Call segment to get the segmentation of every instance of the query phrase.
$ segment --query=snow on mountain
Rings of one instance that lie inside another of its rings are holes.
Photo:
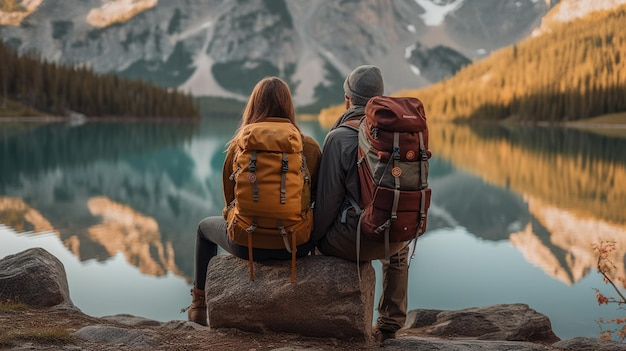
[[[626,0],[561,0],[544,18],[542,21],[542,25],[531,34],[534,36],[538,36],[546,33],[550,31],[550,26],[554,24],[572,21],[576,19],[584,17],[593,12],[604,10],[608,10],[626,4]]]
[[[451,2],[447,2],[443,0],[437,0],[433,1],[429,0],[416,0],[414,1],[424,9],[425,13],[420,16],[424,22],[428,26],[439,26],[444,22],[447,15],[456,11],[459,7],[463,5],[464,0],[455,0]]]
[[[626,0],[604,0],[600,1],[596,0],[562,0],[547,17],[560,22],[568,22],[583,17],[592,12],[611,9],[626,3]]]
[[[153,7],[157,4],[158,0],[104,0],[102,6],[92,9],[88,14],[86,20],[91,25],[98,28],[102,28],[115,23],[123,23],[141,12]]]

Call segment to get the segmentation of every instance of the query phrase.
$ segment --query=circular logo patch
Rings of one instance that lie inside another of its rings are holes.
[[[395,177],[400,177],[402,173],[402,169],[399,167],[395,167],[391,170],[391,174]]]
[[[247,176],[249,182],[254,183],[256,180],[256,175],[252,173],[248,174],[248,178]]]
[[[414,159],[416,154],[415,153],[414,151],[410,150],[406,153],[406,159],[410,160]]]

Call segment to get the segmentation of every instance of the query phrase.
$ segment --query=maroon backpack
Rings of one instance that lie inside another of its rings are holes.
[[[361,190],[361,198],[358,204],[362,210],[358,230],[367,237],[376,241],[384,242],[388,253],[389,242],[401,242],[416,239],[425,232],[427,224],[427,212],[430,205],[431,191],[428,185],[429,161],[431,154],[428,148],[428,127],[422,102],[418,98],[377,96],[369,100],[365,108],[365,116],[358,120],[347,121],[344,125],[358,130],[358,167]]]

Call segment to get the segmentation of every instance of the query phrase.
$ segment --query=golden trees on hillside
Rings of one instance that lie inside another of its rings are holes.
[[[416,96],[425,102],[430,118],[447,120],[472,118],[483,119],[501,119],[516,115],[521,120],[544,120],[552,121],[575,120],[609,113],[626,111],[626,60],[626,31],[622,30],[626,19],[626,5],[616,10],[603,12],[553,28],[553,32],[534,38],[530,38],[510,47],[497,51],[487,58],[464,68],[454,77],[422,90],[398,93],[404,95]]]

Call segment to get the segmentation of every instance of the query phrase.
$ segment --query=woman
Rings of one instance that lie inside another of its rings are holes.
[[[249,259],[249,247],[236,244],[230,239],[227,233],[227,218],[232,206],[228,206],[235,200],[235,182],[233,178],[233,160],[245,127],[251,124],[268,121],[291,123],[299,130],[296,124],[294,108],[289,87],[284,81],[276,77],[269,77],[258,82],[252,92],[243,114],[241,124],[228,146],[223,167],[223,189],[225,205],[222,215],[205,218],[199,223],[196,241],[194,286],[192,290],[192,304],[187,308],[189,320],[202,325],[207,325],[205,294],[204,290],[208,263],[217,253],[218,245],[228,252],[243,259]],[[317,175],[321,153],[320,146],[312,137],[302,135],[303,153],[310,176],[311,186],[311,194],[315,194]],[[254,261],[261,261],[270,259],[281,260],[287,260],[292,259],[292,254],[286,249],[263,249],[255,248],[250,251]],[[308,255],[314,244],[310,241],[296,247],[296,256],[300,257]]]

